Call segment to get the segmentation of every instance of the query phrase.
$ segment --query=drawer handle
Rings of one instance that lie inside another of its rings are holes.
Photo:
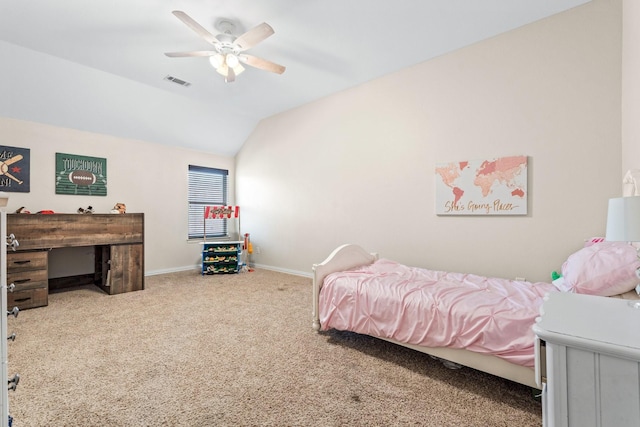
[[[23,260],[19,261],[14,261],[14,264],[26,264],[31,262],[31,260]]]
[[[25,298],[15,299],[14,301],[15,303],[19,303],[31,300],[31,298],[29,297]]]
[[[25,283],[31,281],[30,277],[25,279],[19,279],[12,281],[15,283],[20,284]]]
[[[16,249],[19,245],[19,243],[14,234],[9,234],[11,235],[6,236],[6,244],[14,251],[16,251]]]
[[[8,379],[8,390],[13,391],[15,391],[17,387],[20,380],[20,375],[16,373],[13,377]]]

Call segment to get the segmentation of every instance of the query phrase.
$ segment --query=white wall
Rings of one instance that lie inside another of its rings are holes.
[[[251,233],[256,263],[290,271],[310,272],[312,263],[319,262],[340,243],[352,242],[401,262],[438,269],[549,281],[550,275],[587,237],[604,234],[607,200],[620,192],[621,50],[621,0],[595,0],[580,7],[262,121],[236,157],[237,202],[243,207],[243,231]],[[529,215],[514,217],[439,217],[434,214],[435,163],[506,156],[529,155]]]
[[[79,207],[93,206],[97,213],[108,213],[117,202],[125,202],[128,212],[143,212],[145,216],[145,269],[147,274],[194,268],[199,264],[201,247],[198,243],[187,243],[187,214],[188,164],[227,169],[230,173],[230,194],[234,195],[234,161],[232,157],[219,156],[142,141],[122,138],[7,118],[0,117],[0,145],[29,148],[31,157],[30,165],[31,175],[29,193],[10,193],[10,199],[6,211],[11,212],[22,206],[32,212],[49,209],[59,213],[75,213]],[[107,158],[107,197],[64,195],[55,195],[55,152]]]
[[[640,50],[640,2],[636,0],[623,0],[623,37],[622,44],[623,50],[622,89],[622,174],[631,169],[640,169]]]

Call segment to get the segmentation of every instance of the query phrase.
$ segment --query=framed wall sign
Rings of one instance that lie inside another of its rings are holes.
[[[527,215],[527,156],[511,156],[491,159],[470,160],[437,164],[435,169],[436,179],[436,215]]]
[[[80,195],[103,196],[107,196],[107,162],[105,158],[92,157],[61,153],[56,153],[56,183],[55,181],[56,194]]]
[[[0,146],[0,191],[9,192],[30,192],[30,149],[24,148],[5,146]]]

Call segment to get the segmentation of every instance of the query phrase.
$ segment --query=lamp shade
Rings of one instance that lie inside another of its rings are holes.
[[[239,61],[237,57],[233,54],[230,53],[226,55],[225,60],[227,66],[233,69],[239,65]]]
[[[606,240],[613,241],[640,242],[640,196],[613,198],[609,200],[607,220],[606,236]]]
[[[213,68],[217,69],[221,67],[224,64],[225,60],[224,56],[219,53],[209,57],[209,60]]]

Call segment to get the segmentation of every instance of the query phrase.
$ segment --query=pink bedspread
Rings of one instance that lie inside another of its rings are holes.
[[[330,329],[346,330],[422,346],[463,348],[475,352],[493,354],[515,364],[534,367],[534,335],[532,329],[545,293],[556,291],[553,284],[524,282],[497,278],[488,278],[470,274],[441,272],[405,266],[389,260],[381,259],[372,264],[344,272],[332,273],[326,277],[319,298],[319,316],[323,331]]]

